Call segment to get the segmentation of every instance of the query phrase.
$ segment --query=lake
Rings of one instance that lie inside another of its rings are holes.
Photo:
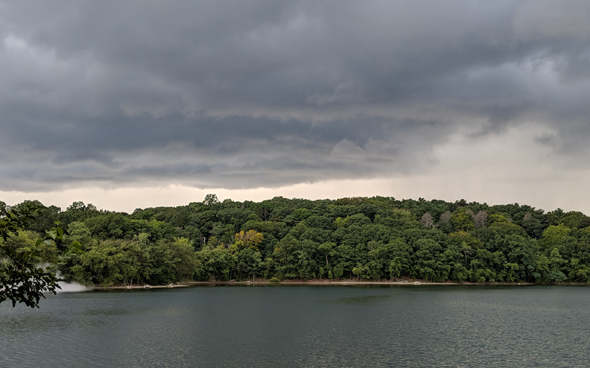
[[[587,367],[590,354],[590,287],[413,286],[206,286],[172,289],[92,291],[51,295],[35,310],[3,303],[0,307],[0,367],[353,367]]]

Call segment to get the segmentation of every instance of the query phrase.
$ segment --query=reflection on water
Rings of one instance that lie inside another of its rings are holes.
[[[390,287],[327,287],[323,286],[245,287],[232,286],[153,290],[91,291],[80,293],[64,293],[48,297],[37,310],[0,304],[0,367],[283,367],[586,367],[590,340],[590,287]]]
[[[98,316],[103,315],[101,316],[118,315],[129,315],[138,313],[139,311],[135,310],[118,308],[89,308],[89,309],[81,313],[84,315],[91,316]]]
[[[369,296],[349,297],[343,298],[332,301],[328,301],[328,303],[343,304],[360,304],[367,305],[374,304],[379,302],[384,301],[393,297],[393,295],[367,295]]]

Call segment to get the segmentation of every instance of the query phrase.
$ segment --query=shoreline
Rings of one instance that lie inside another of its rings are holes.
[[[474,285],[484,286],[489,285],[531,286],[537,284],[531,283],[476,283],[468,282],[464,283],[448,282],[430,282],[419,280],[387,281],[363,281],[359,280],[339,281],[334,281],[312,280],[306,281],[298,280],[275,282],[271,282],[267,280],[261,280],[257,281],[196,281],[188,282],[189,285],[287,285],[302,285],[325,286],[376,285],[387,285],[418,286],[422,285],[429,286],[433,285],[440,286],[451,286]]]
[[[86,287],[90,290],[127,290],[150,289],[158,289],[173,288],[190,287],[190,284],[173,284],[171,285],[123,285],[103,286],[99,286],[95,285]]]
[[[343,280],[339,281],[317,280],[311,280],[307,281],[299,280],[293,280],[277,282],[272,282],[268,280],[259,279],[254,281],[187,281],[166,285],[117,285],[104,287],[102,286],[91,286],[87,289],[94,290],[128,290],[151,289],[180,288],[195,286],[225,286],[229,285],[252,286],[346,286],[373,285],[408,286],[590,286],[586,283],[568,283],[543,285],[525,282],[514,282],[510,283],[502,282],[490,282],[482,283],[466,282],[462,283],[452,282],[427,282],[420,280],[380,281]]]

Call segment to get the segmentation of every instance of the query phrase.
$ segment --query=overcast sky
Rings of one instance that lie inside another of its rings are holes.
[[[550,210],[558,207],[590,213],[590,113],[590,1],[219,1],[62,1],[58,3],[43,1],[0,1],[0,199],[12,204],[29,198],[64,207],[75,200],[94,203],[101,208],[131,211],[136,207],[186,204],[212,192],[223,198],[259,200],[275,196],[315,198],[384,195],[399,198],[468,199],[492,204],[518,202]]]

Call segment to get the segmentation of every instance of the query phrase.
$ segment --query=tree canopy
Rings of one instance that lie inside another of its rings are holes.
[[[38,262],[57,264],[65,280],[97,285],[165,284],[188,280],[244,280],[260,278],[295,279],[330,279],[393,280],[408,278],[440,282],[514,282],[553,283],[590,281],[590,218],[579,212],[552,211],[548,213],[527,205],[490,205],[462,200],[454,202],[398,199],[390,197],[361,197],[324,200],[289,199],[278,197],[260,202],[219,200],[212,193],[203,200],[183,206],[137,209],[131,214],[101,210],[77,201],[63,211],[55,206],[41,207],[30,220],[8,230],[12,235],[1,240],[6,257],[17,254],[40,240],[46,246],[34,256]],[[65,230],[62,241],[56,241],[53,248],[45,243],[46,235],[42,230],[55,222],[61,223]],[[21,213],[32,201],[9,207],[4,205],[3,221],[10,222],[8,213]],[[62,258],[66,250],[62,242],[79,242],[82,252]]]

